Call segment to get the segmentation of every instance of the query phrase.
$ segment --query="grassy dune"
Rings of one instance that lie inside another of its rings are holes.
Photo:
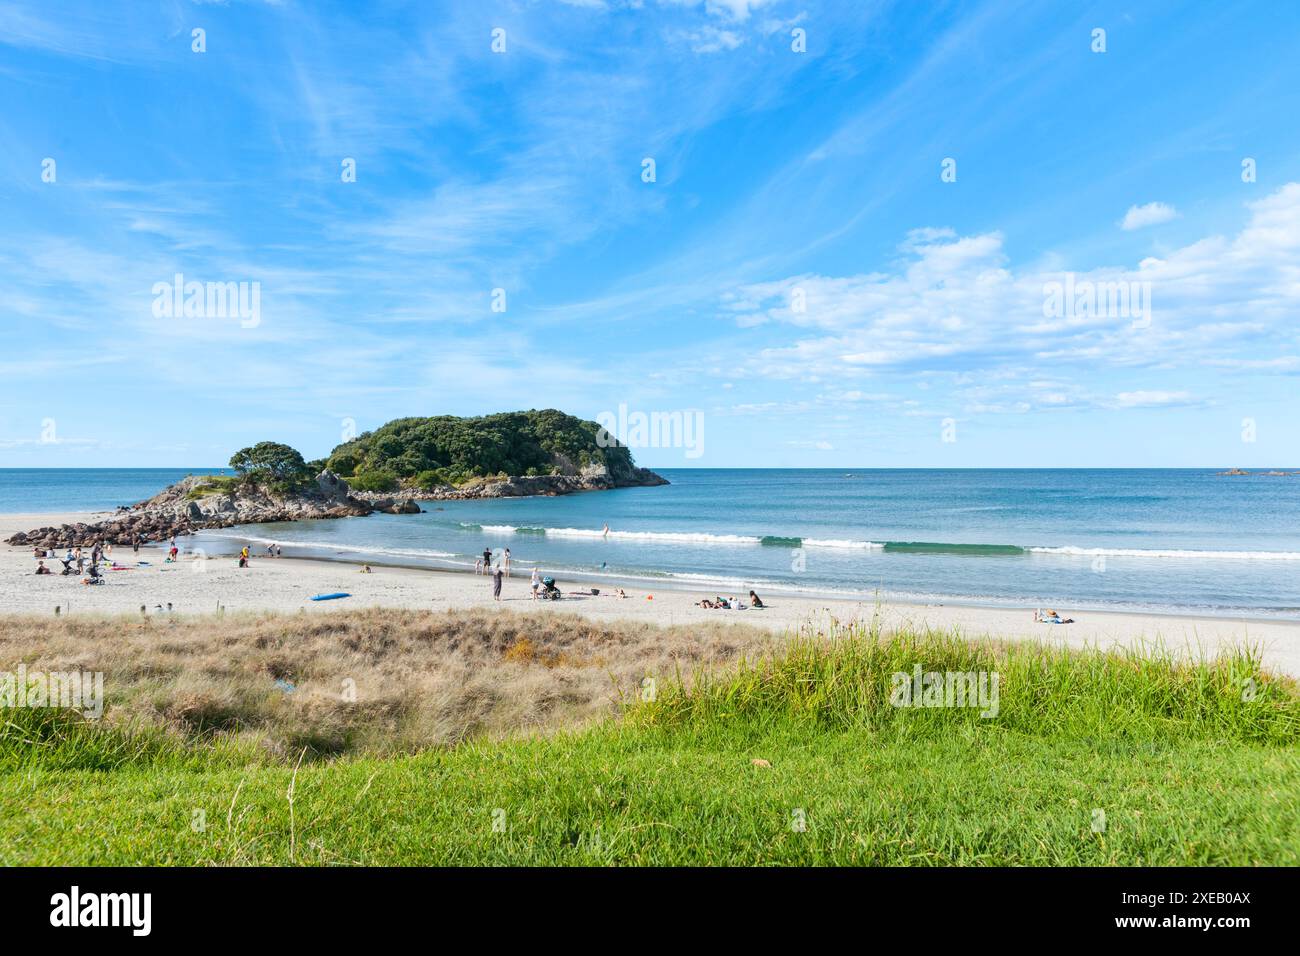
[[[142,669],[99,724],[54,711],[10,710],[0,740],[0,863],[506,864],[1300,864],[1300,699],[1293,681],[1263,675],[1249,650],[1213,663],[1179,661],[1169,656],[1064,652],[1023,644],[973,643],[937,634],[876,635],[852,626],[771,645],[767,636],[729,629],[710,636],[513,614],[445,615],[371,611],[323,622],[285,616],[237,622],[199,619],[178,624],[217,673],[206,676],[224,688],[270,653],[332,681],[327,647],[370,633],[369,659],[379,672],[411,675],[392,695],[403,707],[375,707],[335,716],[350,732],[314,749],[311,735],[285,733],[326,706],[296,691],[244,712],[245,722],[215,728],[143,703],[196,676]],[[924,671],[996,671],[999,681],[998,716],[983,719],[976,708],[899,708],[890,702],[892,674]],[[431,704],[408,695],[442,671],[500,685],[492,707]],[[603,673],[603,690],[550,708],[508,697],[564,686],[568,670]],[[68,650],[100,625],[71,623],[60,637]],[[455,729],[418,747],[417,727]],[[226,660],[211,660],[213,641],[231,641]]]
[[[108,726],[161,729],[182,739],[246,743],[251,754],[273,761],[295,758],[305,745],[309,757],[403,752],[517,731],[578,726],[615,713],[647,674],[667,675],[726,664],[773,645],[774,636],[762,630],[727,624],[662,629],[639,623],[598,624],[580,617],[464,611],[440,613],[372,608],[332,615],[232,614],[224,616],[0,618],[0,671],[23,660],[30,670],[78,669],[104,672]]]

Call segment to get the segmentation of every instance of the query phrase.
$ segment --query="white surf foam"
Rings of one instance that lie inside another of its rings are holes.
[[[803,538],[802,543],[804,547],[868,550],[884,549],[884,544],[868,541],[862,541],[843,539],[819,539]]]
[[[1232,551],[1169,549],[1084,548],[1072,546],[1056,547],[1028,547],[1023,550],[1031,553],[1054,554],[1074,556],[1103,556],[1219,560],[1256,560],[1295,561],[1300,560],[1300,552]]]

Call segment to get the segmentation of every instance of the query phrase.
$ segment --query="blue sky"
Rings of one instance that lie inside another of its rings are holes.
[[[1300,5],[1277,3],[823,3],[747,0],[470,3],[184,2],[0,3],[0,324],[0,466],[208,466],[261,438],[286,441],[312,457],[326,454],[351,426],[364,431],[397,416],[555,407],[586,417],[627,408],[702,415],[702,455],[671,447],[636,451],[648,466],[1297,466],[1300,443]],[[257,318],[159,314],[157,287],[180,273],[187,281],[257,284]],[[1125,288],[1148,310],[1048,308],[1068,288]]]

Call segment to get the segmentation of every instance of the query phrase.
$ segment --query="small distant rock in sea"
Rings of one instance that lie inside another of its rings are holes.
[[[1253,473],[1249,471],[1235,468],[1224,471],[1215,474],[1219,476],[1252,476],[1250,475],[1279,477],[1292,476],[1300,476],[1300,471],[1294,471],[1272,470],[1265,472],[1259,472]]]

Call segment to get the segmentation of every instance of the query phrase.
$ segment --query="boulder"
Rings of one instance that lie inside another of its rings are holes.
[[[350,497],[350,488],[345,480],[326,468],[316,478],[317,486],[322,496],[327,500],[333,502],[344,502]]]

